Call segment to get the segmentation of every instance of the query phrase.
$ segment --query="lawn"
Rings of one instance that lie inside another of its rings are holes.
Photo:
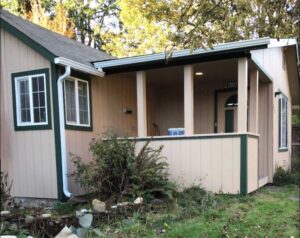
[[[153,209],[152,205],[145,204],[140,206],[131,208],[113,209],[109,213],[101,214],[92,213],[94,217],[91,230],[95,228],[99,229],[102,233],[102,237],[120,238],[123,237],[146,237],[150,238],[154,237],[169,238],[218,237],[255,238],[259,237],[264,238],[285,238],[299,238],[299,224],[300,220],[299,197],[299,188],[293,185],[279,187],[269,186],[260,189],[254,193],[246,196],[220,195],[212,195],[199,188],[191,188],[179,194],[176,200],[173,204],[163,204]],[[75,206],[69,203],[59,203],[49,210],[44,210],[43,208],[24,210],[16,210],[18,215],[13,215],[16,217],[26,217],[30,214],[36,217],[36,214],[48,212],[52,214],[51,218],[39,220],[26,226],[25,224],[13,233],[11,228],[3,232],[5,222],[1,222],[0,234],[15,234],[19,237],[26,237],[30,234],[34,237],[54,237],[63,226],[67,224],[78,227],[78,219],[75,215],[75,212],[83,208],[90,209],[90,204]],[[61,224],[60,229],[55,231],[53,224]],[[14,226],[16,227],[18,222],[14,224],[10,222],[9,227]],[[47,228],[47,232],[41,231]],[[94,236],[84,236],[87,237],[96,237]]]
[[[299,207],[299,190],[296,186],[280,187],[267,186],[252,194],[244,197],[223,195],[219,195],[216,199],[218,204],[196,216],[190,216],[190,218],[178,218],[178,212],[176,209],[172,212],[162,215],[153,214],[147,216],[146,220],[141,221],[137,218],[130,226],[126,225],[122,226],[119,230],[115,230],[111,236],[116,237],[172,237],[176,238],[211,237],[271,237],[290,237],[299,238],[299,218],[300,214]]]

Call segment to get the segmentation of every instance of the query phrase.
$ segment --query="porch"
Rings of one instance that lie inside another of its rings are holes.
[[[168,159],[170,178],[184,187],[200,184],[209,191],[235,194],[239,193],[244,194],[254,191],[271,180],[269,158],[271,142],[271,129],[269,123],[272,114],[269,104],[273,99],[272,85],[267,77],[251,59],[245,58],[236,58],[223,60],[141,71],[136,73],[137,96],[137,139],[139,147],[147,140],[151,140],[151,146],[156,147],[163,145],[163,155]],[[173,128],[179,128],[185,135],[168,135]]]

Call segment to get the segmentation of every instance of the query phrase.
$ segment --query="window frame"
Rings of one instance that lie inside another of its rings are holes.
[[[12,84],[13,109],[14,121],[14,127],[15,131],[32,130],[47,130],[52,129],[51,120],[51,112],[50,103],[51,105],[50,97],[49,68],[40,69],[20,72],[11,74]],[[46,118],[46,122],[34,122],[33,110],[34,108],[33,103],[32,82],[32,78],[44,75],[44,82],[45,104]],[[30,108],[31,122],[21,122],[20,107],[20,97],[18,87],[18,81],[19,81],[26,76],[29,84],[29,92]]]
[[[278,100],[279,109],[278,118],[278,135],[279,133],[278,140],[278,151],[280,152],[284,152],[288,151],[288,98],[282,93],[281,93]],[[285,134],[286,138],[286,145],[283,146],[282,139],[283,132],[283,128],[282,124],[283,122],[283,118],[282,109],[285,102],[286,104],[286,116],[285,114],[286,128]]]
[[[71,130],[91,131],[93,130],[92,123],[92,110],[91,89],[91,80],[89,79],[85,79],[77,77],[71,76],[70,76],[64,80],[63,88],[64,98],[64,103],[65,123],[65,128]],[[66,100],[66,96],[65,98],[66,92],[65,81],[68,81],[66,80],[75,81],[75,103],[76,123],[67,121],[67,113]],[[81,124],[80,121],[79,99],[78,88],[78,82],[82,82],[87,84],[87,91],[88,111],[88,124]]]

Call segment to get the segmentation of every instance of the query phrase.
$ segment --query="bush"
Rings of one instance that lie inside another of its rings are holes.
[[[90,150],[94,156],[92,160],[89,164],[84,164],[79,157],[73,157],[72,160],[75,166],[75,171],[73,175],[78,183],[87,190],[97,194],[106,199],[118,200],[124,196],[128,196],[133,198],[140,196],[147,200],[157,197],[164,197],[172,199],[176,186],[167,179],[167,170],[168,166],[161,154],[162,148],[154,149],[148,146],[150,142],[146,142],[137,155],[136,152],[136,141],[127,139],[118,140],[114,135],[105,139],[101,138],[92,141],[90,145]]]
[[[202,213],[211,207],[215,205],[216,205],[216,200],[213,194],[210,193],[204,190],[198,186],[194,186],[184,190],[183,192],[177,194],[177,204],[182,208],[181,215],[183,217],[190,217],[201,214]]]
[[[295,176],[297,184],[300,184],[300,157],[298,156],[294,156],[296,157],[292,157],[291,164],[291,171]]]
[[[282,167],[278,167],[277,169],[276,167],[276,171],[274,175],[273,180],[274,185],[280,186],[285,185],[292,184],[296,184],[297,182],[296,175],[290,171],[288,170],[283,169]]]
[[[7,204],[11,199],[10,192],[11,188],[11,184],[8,183],[8,176],[7,172],[5,172],[1,171],[1,192],[0,196],[1,200],[1,210],[5,209],[8,204]]]

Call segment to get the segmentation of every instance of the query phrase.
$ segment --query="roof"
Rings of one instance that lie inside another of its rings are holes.
[[[1,9],[0,10],[1,27],[14,33],[20,35],[25,35],[25,40],[30,41],[31,40],[38,44],[37,47],[42,49],[45,54],[54,58],[57,57],[62,57],[89,66],[93,66],[91,62],[111,59],[115,58],[99,50],[92,48],[81,43],[37,25],[21,18]],[[26,37],[30,38],[29,40]]]
[[[162,53],[145,55],[115,59],[103,61],[94,62],[94,66],[101,69],[107,73],[113,73],[117,72],[141,70],[175,65],[191,63],[196,63],[206,61],[222,59],[250,56],[250,52],[251,50],[284,46],[297,44],[295,39],[282,39],[278,40],[267,37],[265,38],[260,38],[224,43],[215,45],[211,48],[203,49],[202,47],[191,52],[189,49],[177,51],[173,52],[171,57],[168,57],[166,53]]]
[[[271,39],[269,38],[257,38],[259,39],[244,40],[242,41],[232,42],[215,45],[211,48],[204,49],[200,48],[195,50],[191,52],[189,49],[177,51],[173,52],[171,57],[167,57],[166,53],[162,53],[145,55],[115,59],[103,61],[94,62],[94,66],[97,68],[102,68],[106,72],[126,71],[131,70],[138,70],[138,68],[144,69],[148,67],[160,67],[168,66],[185,63],[191,63],[204,61],[213,60],[220,58],[230,58],[246,56],[249,54],[250,50],[263,48],[267,48],[270,43]]]

